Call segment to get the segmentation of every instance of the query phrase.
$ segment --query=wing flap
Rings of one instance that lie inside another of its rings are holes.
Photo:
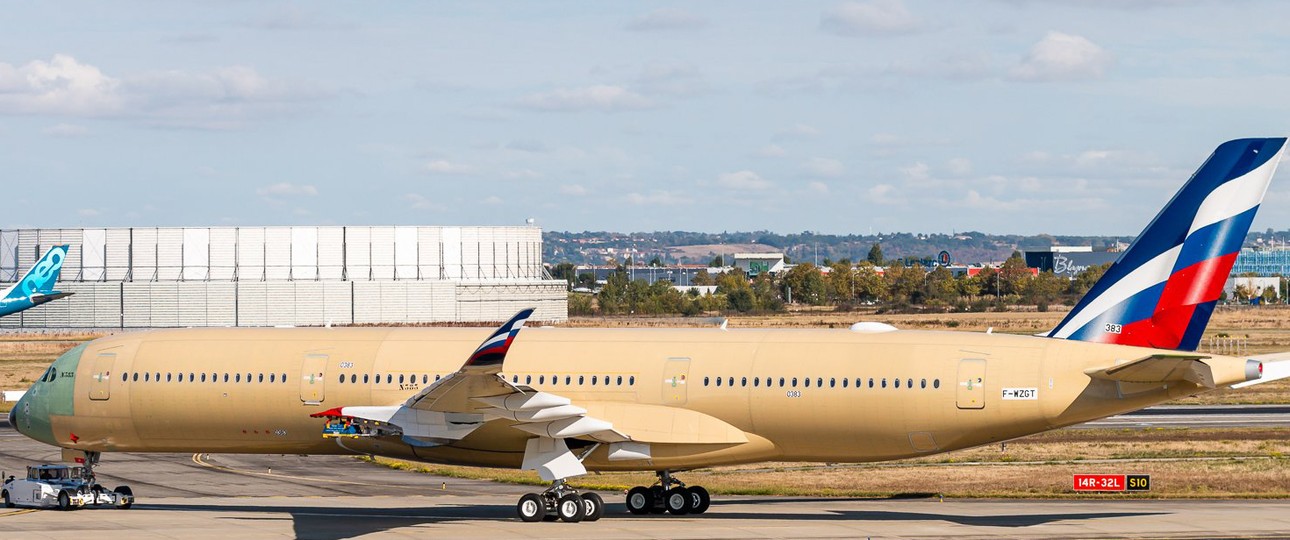
[[[1214,376],[1211,367],[1202,360],[1210,357],[1204,355],[1184,354],[1165,354],[1161,353],[1141,358],[1107,368],[1092,369],[1085,372],[1089,377],[1131,383],[1160,384],[1187,381],[1206,388],[1215,388]]]

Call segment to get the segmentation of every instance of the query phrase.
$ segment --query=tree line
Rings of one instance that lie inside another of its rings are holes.
[[[997,268],[985,268],[975,275],[955,275],[947,268],[939,266],[929,269],[920,265],[888,264],[880,274],[874,261],[867,260],[854,264],[846,259],[819,266],[805,262],[778,274],[763,273],[751,278],[737,268],[718,273],[700,272],[693,280],[694,285],[715,285],[715,293],[701,294],[694,289],[683,293],[666,280],[650,284],[643,280],[631,280],[625,266],[620,266],[595,293],[570,292],[569,315],[620,314],[679,314],[687,316],[718,312],[782,312],[789,303],[849,309],[864,306],[874,306],[883,311],[925,310],[950,311],[981,311],[1006,308],[1011,305],[1033,305],[1042,312],[1057,303],[1071,304],[1086,293],[1108,268],[1109,264],[1088,268],[1072,279],[1045,272],[1034,274],[1017,252]],[[553,276],[567,280],[569,285],[595,283],[589,274],[573,275],[573,265],[554,267]],[[881,261],[881,253],[869,255]]]

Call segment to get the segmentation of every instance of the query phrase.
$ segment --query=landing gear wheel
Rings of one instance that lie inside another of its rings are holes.
[[[641,515],[649,513],[655,506],[653,493],[649,488],[638,486],[629,490],[626,499],[626,504],[627,508],[632,514]]]
[[[664,499],[665,503],[666,511],[674,515],[683,515],[688,513],[691,503],[691,496],[687,489],[682,487],[675,487],[666,491],[666,494]]]
[[[13,509],[14,505],[10,499],[9,492],[5,490],[1,492],[0,491],[0,495],[3,499],[3,503],[4,507]]]
[[[125,502],[119,503],[118,508],[123,509],[130,509],[134,501],[134,497],[131,488],[127,486],[119,486],[113,490]]]
[[[577,494],[567,494],[557,499],[556,506],[556,510],[560,520],[571,523],[575,523],[582,520],[585,512],[585,506],[583,501]]]
[[[604,510],[604,503],[602,498],[596,493],[585,493],[580,496],[582,500],[584,509],[584,514],[581,521],[592,522],[597,521],[603,516]]]
[[[533,493],[522,495],[517,505],[517,512],[521,520],[525,522],[533,522],[542,521],[546,514],[546,506],[540,495]]]
[[[652,503],[648,511],[652,514],[661,514],[666,512],[666,508],[664,504],[666,494],[666,490],[660,486],[652,486],[648,488],[652,496]]]
[[[703,514],[710,506],[711,500],[708,491],[702,487],[698,486],[692,486],[687,489],[690,499],[690,504],[688,513],[693,514]]]
[[[65,490],[58,492],[57,499],[57,509],[65,511],[71,509],[70,497],[69,493]]]

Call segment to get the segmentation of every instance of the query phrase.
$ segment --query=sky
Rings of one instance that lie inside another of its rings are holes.
[[[1130,235],[1138,233],[1219,143],[1233,138],[1290,134],[1290,1],[1110,0],[577,2],[215,2],[122,0],[116,2],[8,1],[0,21],[0,107],[1,229],[46,227],[329,225],[519,225],[531,218],[545,230],[655,231],[662,230],[850,233],[975,231],[1020,234]],[[1290,227],[1290,171],[1273,181],[1254,229]]]

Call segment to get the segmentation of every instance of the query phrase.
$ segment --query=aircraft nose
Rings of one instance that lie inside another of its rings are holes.
[[[9,414],[10,425],[20,433],[28,437],[44,443],[56,445],[50,426],[48,414],[41,414],[45,409],[40,401],[29,390],[15,405]]]

